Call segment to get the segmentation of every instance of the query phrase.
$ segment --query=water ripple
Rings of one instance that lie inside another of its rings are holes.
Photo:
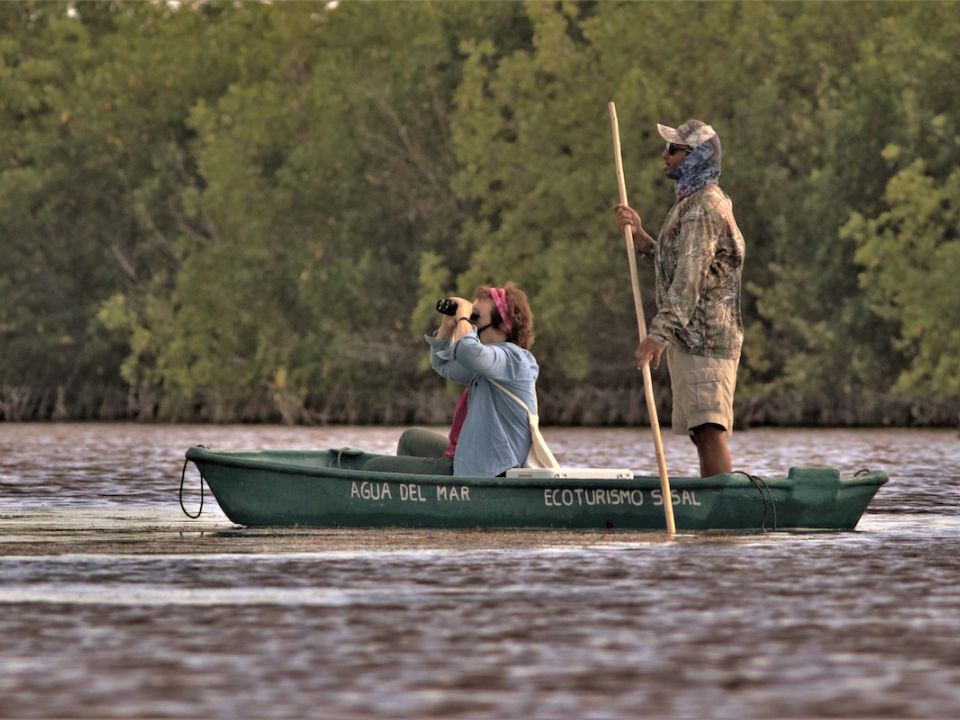
[[[109,425],[0,425],[0,717],[118,717],[555,718],[948,717],[960,715],[960,512],[960,448],[954,431],[821,431],[755,430],[733,436],[735,464],[759,475],[781,475],[792,465],[829,464],[849,474],[862,467],[884,468],[892,475],[854,533],[682,534],[676,538],[633,532],[516,532],[292,530],[235,528],[211,502],[198,522],[181,516],[176,497],[184,448],[197,443],[226,448],[319,448],[349,445],[388,452],[399,428],[294,428]],[[632,467],[655,475],[653,449],[644,430],[546,429],[547,437],[566,462]],[[667,461],[674,474],[695,473],[696,455],[686,438],[667,435]]]

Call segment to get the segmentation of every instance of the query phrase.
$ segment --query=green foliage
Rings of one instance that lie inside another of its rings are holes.
[[[912,360],[899,378],[895,387],[898,391],[953,395],[960,393],[960,293],[956,284],[960,272],[960,171],[955,170],[942,182],[927,174],[925,161],[917,160],[889,180],[884,198],[887,208],[872,220],[855,213],[842,232],[858,244],[856,259],[867,268],[860,278],[872,308],[880,316],[892,321],[900,328],[902,349]]]
[[[76,396],[88,385],[129,385],[141,417],[311,420],[340,398],[375,407],[425,384],[422,335],[436,322],[433,303],[445,294],[469,295],[480,283],[518,281],[532,298],[545,385],[621,388],[637,381],[630,359],[637,338],[624,247],[610,211],[617,199],[606,105],[617,101],[630,201],[654,234],[672,201],[672,184],[663,177],[655,124],[701,117],[717,127],[725,147],[722,186],[730,195],[747,242],[745,309],[747,333],[738,399],[904,393],[957,398],[957,216],[960,98],[952,86],[960,70],[958,3],[545,3],[431,2],[409,3],[237,3],[32,2],[0,5],[0,250],[0,388],[59,387]],[[654,312],[651,266],[639,263],[647,315]]]

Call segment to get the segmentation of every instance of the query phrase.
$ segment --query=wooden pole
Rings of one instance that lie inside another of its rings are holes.
[[[676,534],[671,492],[664,451],[653,390],[652,378],[649,363],[645,362],[642,367],[645,398],[655,445],[667,531],[670,536]],[[632,227],[628,225],[624,229],[625,240],[640,342],[646,338],[647,332],[638,277]],[[619,130],[615,104],[611,101],[608,105],[612,129],[616,173],[621,205],[628,205],[627,195],[623,170]]]

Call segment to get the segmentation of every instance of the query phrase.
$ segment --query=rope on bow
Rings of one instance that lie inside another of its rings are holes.
[[[764,533],[777,530],[777,524],[776,509],[771,490],[762,478],[755,476],[743,471],[735,471],[730,474],[739,474],[747,477],[759,492],[764,504],[764,512],[761,523],[761,531]],[[768,506],[772,516],[772,527],[769,531],[766,526],[768,513]]]
[[[195,519],[199,518],[202,512],[204,501],[204,479],[202,473],[197,465],[198,472],[200,473],[200,505],[198,511],[195,515],[190,514],[184,506],[183,497],[183,493],[185,477],[185,473],[187,466],[192,460],[186,459],[182,468],[179,495],[180,507],[186,516],[191,519]],[[201,444],[196,447],[206,447]]]

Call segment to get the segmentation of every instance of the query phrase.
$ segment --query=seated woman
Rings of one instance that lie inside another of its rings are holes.
[[[530,409],[536,411],[535,382],[539,373],[537,361],[529,350],[534,340],[533,317],[525,293],[512,282],[502,288],[480,287],[473,303],[461,298],[452,298],[458,305],[455,316],[444,316],[436,335],[425,337],[431,348],[431,366],[441,376],[467,387],[458,401],[449,437],[423,428],[412,428],[401,434],[396,457],[378,457],[366,463],[364,470],[483,477],[501,476],[509,469],[522,466],[530,450],[531,436],[527,412],[492,381],[519,397]],[[477,315],[474,326],[470,319],[475,311]]]

